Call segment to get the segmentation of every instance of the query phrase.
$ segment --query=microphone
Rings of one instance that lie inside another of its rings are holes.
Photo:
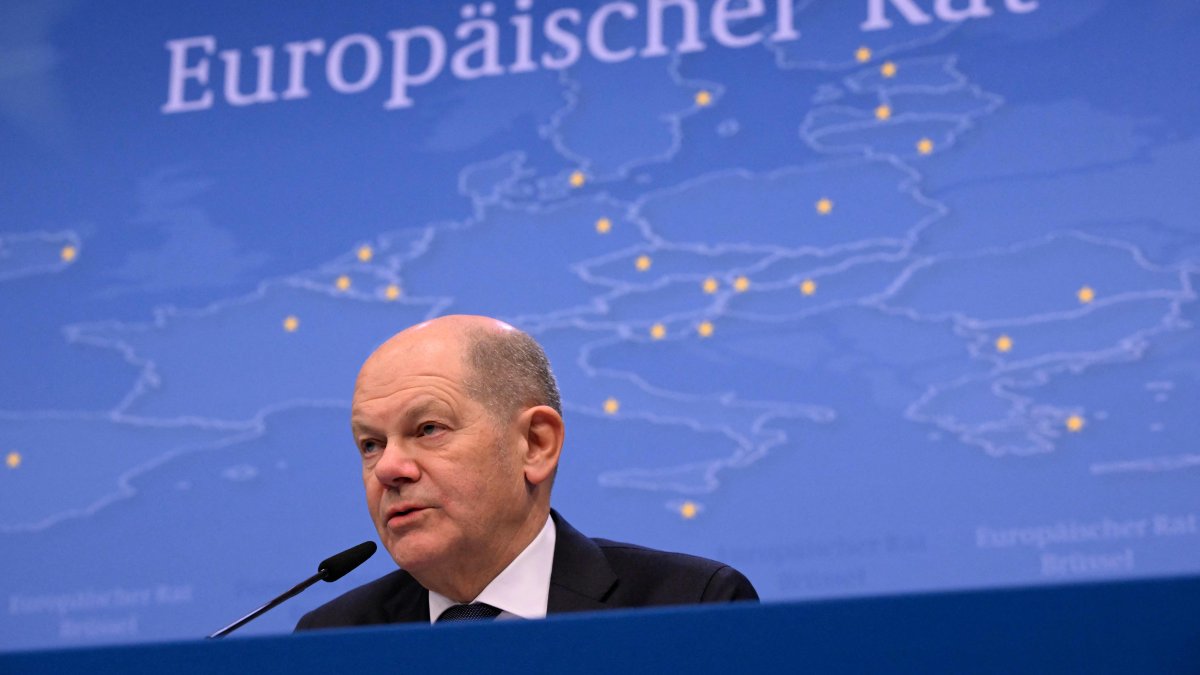
[[[318,566],[318,572],[279,596],[225,627],[209,635],[209,639],[223,637],[285,601],[295,596],[319,580],[330,582],[336,581],[363,563],[375,553],[377,546],[374,541],[366,541],[323,560]]]

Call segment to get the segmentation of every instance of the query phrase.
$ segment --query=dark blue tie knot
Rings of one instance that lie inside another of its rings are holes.
[[[485,603],[473,603],[471,604],[459,604],[449,607],[438,617],[437,622],[471,620],[493,620],[500,614],[501,610]]]

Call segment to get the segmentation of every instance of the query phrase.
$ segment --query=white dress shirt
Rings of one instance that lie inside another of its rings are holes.
[[[548,517],[541,531],[519,555],[484,588],[472,602],[484,603],[502,610],[497,619],[523,618],[528,619],[543,618],[547,615],[548,596],[556,539],[556,529],[552,518]],[[428,595],[430,622],[434,623],[447,608],[459,603],[431,590]]]

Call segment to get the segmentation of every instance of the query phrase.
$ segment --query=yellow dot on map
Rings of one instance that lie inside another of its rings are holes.
[[[373,256],[373,251],[371,247],[364,245],[358,249],[357,254],[358,259],[363,262],[367,262],[371,260]]]
[[[285,318],[283,322],[283,328],[288,332],[295,332],[299,326],[299,320],[295,315],[290,315]]]
[[[701,90],[695,94],[695,103],[699,106],[707,106],[711,104],[712,100],[712,96],[710,92],[706,90]]]
[[[894,77],[897,71],[897,65],[893,62],[890,61],[883,63],[880,69],[881,75],[886,78]]]
[[[60,251],[60,258],[65,262],[72,262],[77,256],[78,252],[76,247],[71,245],[66,245]]]
[[[1085,420],[1080,415],[1072,415],[1066,419],[1066,426],[1069,431],[1074,432],[1079,432],[1085,427]]]
[[[605,413],[610,415],[615,414],[618,412],[620,405],[618,400],[614,398],[609,398],[604,401],[603,408]]]
[[[1012,338],[1006,335],[1000,335],[995,341],[995,348],[1000,352],[1007,352],[1011,350],[1013,345]]]
[[[385,293],[385,297],[389,300],[396,300],[401,294],[401,290],[399,286],[394,284],[386,286]]]
[[[710,276],[709,278],[705,279],[702,285],[702,290],[707,294],[714,294],[719,288],[719,284],[718,280]]]
[[[750,280],[745,276],[740,276],[735,279],[734,284],[733,284],[735,291],[740,292],[745,292],[750,286]]]
[[[11,469],[16,469],[22,464],[22,457],[20,453],[13,451],[8,453],[7,453],[5,461],[7,466]]]
[[[861,46],[856,50],[855,55],[856,60],[861,63],[865,63],[866,61],[870,60],[872,53],[870,49],[865,46]]]
[[[712,323],[708,321],[704,321],[697,326],[697,333],[703,338],[709,337],[713,334],[714,328]]]
[[[879,105],[875,110],[875,117],[880,120],[886,120],[890,118],[892,113],[890,106],[886,105]]]
[[[817,286],[815,281],[811,279],[807,279],[800,284],[800,289],[802,294],[810,296],[814,294]]]
[[[680,515],[685,519],[692,519],[698,514],[698,508],[696,504],[690,501],[687,501],[682,504],[679,509]]]
[[[1088,286],[1084,286],[1078,290],[1077,297],[1080,303],[1087,304],[1092,302],[1095,298],[1095,290]]]
[[[656,340],[659,340],[665,337],[666,331],[665,326],[660,323],[656,323],[651,327],[650,332],[651,337]]]
[[[650,257],[646,255],[640,255],[635,261],[635,266],[638,271],[646,271],[651,267],[652,261]]]
[[[602,217],[596,221],[595,226],[596,232],[602,234],[606,234],[610,232],[612,228],[612,223],[610,219],[606,217]]]
[[[571,173],[569,177],[569,182],[571,186],[577,188],[585,184],[586,177],[582,171],[576,170]]]
[[[928,138],[921,138],[916,145],[918,152],[923,155],[927,155],[932,153],[934,146],[933,141]]]
[[[829,198],[822,198],[817,201],[815,207],[817,212],[821,215],[827,215],[832,211],[833,203]]]

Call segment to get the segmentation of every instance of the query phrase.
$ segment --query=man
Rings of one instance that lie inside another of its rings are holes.
[[[296,630],[341,626],[502,616],[540,618],[549,613],[626,607],[758,599],[748,579],[732,568],[706,559],[584,537],[550,508],[550,494],[565,434],[559,395],[544,352],[533,339],[503,322],[478,316],[447,316],[401,331],[369,356],[357,377],[350,424],[360,452],[368,507],[382,543],[401,569],[347,593],[303,616]]]

